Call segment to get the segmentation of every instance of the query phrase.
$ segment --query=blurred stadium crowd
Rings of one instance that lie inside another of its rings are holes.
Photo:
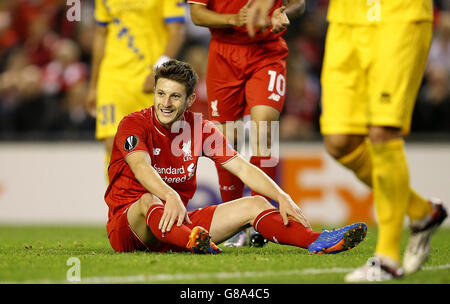
[[[66,19],[67,3],[61,0],[0,0],[0,140],[29,139],[90,139],[94,138],[95,122],[86,112],[84,106],[87,92],[91,58],[91,50],[95,24],[93,17],[94,11],[94,1],[82,0],[81,22],[71,22]],[[318,137],[318,119],[320,112],[320,74],[326,29],[326,13],[328,0],[308,0],[306,14],[292,21],[285,37],[291,50],[288,59],[287,95],[284,112],[282,113],[280,138],[286,140],[314,139]],[[435,0],[435,31],[424,80],[420,90],[413,119],[412,133],[440,134],[450,134],[450,0]],[[198,99],[194,107],[194,111],[207,112],[205,77],[209,37],[209,30],[193,25],[187,14],[187,40],[179,58],[192,64],[201,78],[196,92]]]

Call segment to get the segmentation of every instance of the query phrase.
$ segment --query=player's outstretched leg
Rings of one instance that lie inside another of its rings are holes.
[[[303,226],[300,222],[290,217],[288,225],[285,225],[279,210],[275,208],[262,196],[251,196],[218,205],[215,211],[210,227],[211,234],[215,242],[219,243],[225,240],[230,236],[243,229],[252,226],[267,240],[279,244],[295,246],[301,248],[308,249],[312,252],[335,253],[347,250],[353,248],[364,239],[367,231],[367,227],[365,223],[360,223],[344,227],[340,229],[329,231],[317,232],[308,227]]]
[[[309,251],[315,254],[333,254],[352,249],[365,239],[367,231],[367,227],[365,223],[357,223],[355,224],[349,225],[339,229],[327,230],[323,230],[322,232],[316,240],[308,246],[308,251]]]
[[[311,252],[317,254],[333,254],[351,249],[358,245],[365,238],[367,231],[367,227],[365,223],[358,223],[329,231],[325,230],[320,233],[314,231],[310,228],[305,227],[300,223],[290,217],[288,226],[284,225],[280,214],[277,209],[267,209],[256,216],[253,224],[256,230],[260,232],[263,237],[270,241],[281,244],[291,245],[307,249]]]
[[[433,235],[445,219],[447,216],[447,211],[440,199],[429,199],[433,210],[430,216],[428,215],[422,219],[411,221],[410,226],[411,233],[409,239],[408,245],[407,245],[403,261],[403,267],[406,274],[410,274],[420,269],[420,268],[426,261],[430,253],[430,247],[431,239]]]
[[[186,247],[194,253],[201,254],[218,254],[224,252],[211,241],[211,237],[209,233],[205,228],[198,226],[193,228],[191,233],[189,237],[189,240]]]

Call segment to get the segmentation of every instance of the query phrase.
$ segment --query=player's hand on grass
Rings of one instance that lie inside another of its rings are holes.
[[[95,89],[90,88],[88,92],[87,97],[85,104],[86,110],[90,116],[95,117],[96,117],[96,104],[97,94],[97,90]]]
[[[169,232],[176,221],[178,227],[182,225],[185,220],[188,224],[192,224],[192,223],[189,217],[186,209],[182,201],[177,193],[169,194],[167,198],[166,197],[166,202],[164,207],[164,211],[158,227],[162,232]]]
[[[309,222],[305,216],[304,215],[300,207],[292,200],[290,196],[286,194],[286,195],[281,196],[278,200],[280,213],[282,217],[285,226],[286,225],[288,224],[288,217],[290,216],[292,217],[306,227],[311,228],[311,226]]]
[[[275,9],[272,16],[271,21],[272,27],[271,32],[276,33],[278,33],[286,29],[290,24],[289,20],[285,12],[286,8],[287,7],[283,6],[282,7]]]
[[[155,73],[153,72],[151,72],[147,77],[144,83],[143,88],[143,92],[146,93],[152,93],[154,92],[155,80]]]

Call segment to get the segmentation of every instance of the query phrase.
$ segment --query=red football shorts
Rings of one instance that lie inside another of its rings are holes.
[[[250,109],[256,105],[266,105],[274,108],[281,112],[284,104],[286,89],[286,59],[288,55],[288,48],[283,38],[279,37],[275,40],[262,43],[256,43],[243,45],[224,43],[212,39],[209,46],[208,64],[206,77],[209,112],[209,119],[221,123],[228,121],[234,121],[250,113]]]
[[[175,252],[188,251],[186,248],[182,248],[177,246],[161,242],[149,245],[142,242],[139,238],[132,230],[128,222],[127,217],[128,207],[123,213],[117,214],[111,218],[108,224],[109,231],[108,238],[113,249],[118,252],[148,251],[151,252],[165,252],[170,250]],[[209,231],[213,215],[217,206],[213,205],[198,209],[188,213],[189,217],[191,220],[192,224],[183,223],[191,229],[197,226],[203,227]]]

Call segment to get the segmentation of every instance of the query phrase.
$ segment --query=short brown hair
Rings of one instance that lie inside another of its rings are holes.
[[[164,78],[172,80],[180,83],[185,86],[187,96],[190,96],[194,91],[196,85],[198,81],[198,76],[190,64],[173,59],[166,62],[157,68],[155,72],[155,86],[159,78]]]

